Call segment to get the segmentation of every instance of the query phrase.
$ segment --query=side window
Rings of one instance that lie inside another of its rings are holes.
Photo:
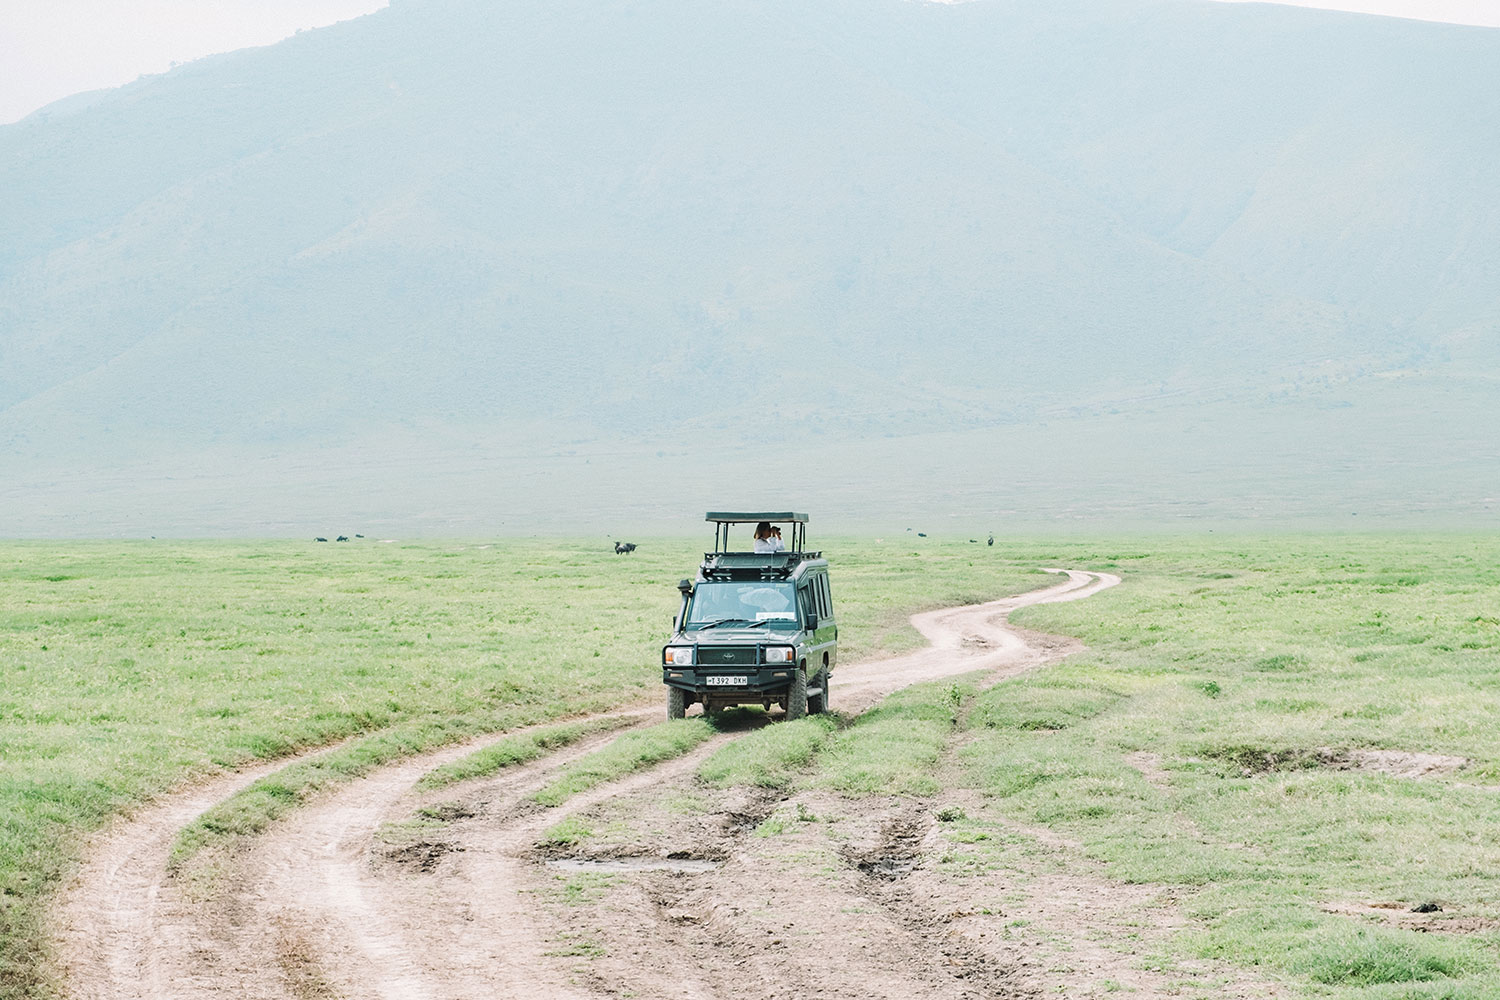
[[[817,599],[820,619],[832,619],[832,610],[827,575],[821,574],[816,577]]]
[[[797,591],[798,595],[798,600],[802,613],[804,621],[816,610],[812,588],[809,586],[804,586]]]

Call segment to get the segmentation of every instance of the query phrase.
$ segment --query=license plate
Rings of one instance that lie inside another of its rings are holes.
[[[747,676],[743,675],[710,675],[705,677],[705,683],[709,686],[745,686],[747,683]]]

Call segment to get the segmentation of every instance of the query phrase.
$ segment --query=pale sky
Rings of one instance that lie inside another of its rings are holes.
[[[388,0],[0,0],[0,124],[10,123],[51,102],[74,93],[123,85],[142,75],[166,72],[176,63],[241,48],[271,44],[305,28],[318,27],[385,8]]]
[[[1500,27],[1500,0],[1280,0],[1281,5],[1296,6],[1374,14],[1422,20]],[[1219,2],[1258,2],[1258,0],[1219,0]]]
[[[78,92],[122,85],[142,75],[166,72],[173,64],[244,47],[271,44],[302,29],[320,26],[368,13],[386,6],[387,0],[0,0],[0,124],[10,123],[55,100]],[[1413,18],[1500,27],[1500,0],[1285,0],[1289,4]],[[1217,0],[1221,2],[1252,2],[1248,0]]]

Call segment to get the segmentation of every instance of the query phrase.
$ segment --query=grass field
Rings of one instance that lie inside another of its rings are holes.
[[[1500,995],[1500,736],[1500,539],[1370,537],[968,544],[911,538],[830,542],[845,659],[905,650],[919,642],[903,619],[920,608],[992,598],[1052,582],[1037,567],[1063,565],[1121,573],[1124,585],[1084,601],[1024,610],[1018,623],[1085,639],[1089,652],[982,692],[966,683],[919,687],[842,728],[817,719],[748,733],[709,757],[699,773],[711,783],[786,787],[808,779],[847,795],[942,796],[933,762],[946,758],[985,805],[949,822],[953,872],[1006,866],[1035,846],[1015,828],[1046,828],[1066,837],[1117,880],[1178,887],[1192,921],[1180,936],[1178,957],[1210,956],[1267,972],[1303,994],[1353,1000],[1476,1000]],[[41,922],[48,897],[76,861],[81,837],[117,811],[197,774],[342,740],[352,769],[469,734],[552,721],[661,696],[656,653],[700,547],[684,541],[653,543],[619,558],[601,544],[510,541],[490,544],[4,543],[0,551],[0,998],[51,995]],[[1433,933],[1415,933],[1381,918],[1426,902],[1442,906]],[[313,774],[306,789],[285,788],[259,809],[275,812],[335,775]],[[1434,765],[1423,775],[1392,772],[1425,760]]]
[[[1483,1000],[1500,996],[1500,613],[1500,544],[1493,540],[1344,538],[1202,543],[1138,542],[1128,547],[1028,547],[1037,561],[1121,572],[1126,584],[1083,602],[1032,607],[1013,616],[1020,625],[1084,638],[1087,653],[984,690],[962,681],[909,688],[837,733],[777,726],[761,735],[764,746],[728,745],[699,771],[709,782],[731,773],[766,785],[829,787],[854,796],[898,790],[934,799],[951,845],[942,862],[952,875],[1059,864],[1057,840],[1077,845],[1077,863],[1120,882],[1170,887],[1192,920],[1161,967],[1196,958],[1224,959],[1304,995],[1352,1000]],[[953,788],[933,781],[946,757],[957,786],[980,793],[983,807],[963,811],[940,805]],[[758,772],[780,758],[818,765]]]
[[[194,833],[253,832],[317,788],[405,754],[474,734],[552,721],[661,697],[658,652],[677,606],[676,580],[691,575],[703,549],[698,541],[649,542],[630,556],[615,556],[607,543],[540,541],[435,544],[187,543],[0,543],[0,998],[50,995],[41,920],[47,899],[77,861],[81,837],[118,811],[197,775],[346,740],[338,755],[264,784]],[[910,610],[1026,590],[1049,579],[993,550],[935,545],[918,550],[873,545],[841,546],[836,571],[846,658],[911,649],[920,639],[904,622]]]
[[[1500,990],[1500,567],[1496,540],[1443,540],[1353,539],[1134,550],[1110,560],[1131,585],[1082,604],[1033,608],[1016,617],[1028,626],[1081,636],[1093,651],[1043,674],[994,689],[977,700],[964,753],[974,784],[993,796],[998,812],[1075,837],[1120,880],[1192,887],[1190,951],[1271,969],[1304,984],[1310,994],[1354,998],[1494,998]],[[1426,934],[1392,926],[1423,903],[1442,906]]]

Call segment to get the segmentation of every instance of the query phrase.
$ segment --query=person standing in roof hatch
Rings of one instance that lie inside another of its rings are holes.
[[[784,545],[769,522],[760,522],[756,527],[754,535],[753,551],[758,554],[768,554],[783,550]]]

